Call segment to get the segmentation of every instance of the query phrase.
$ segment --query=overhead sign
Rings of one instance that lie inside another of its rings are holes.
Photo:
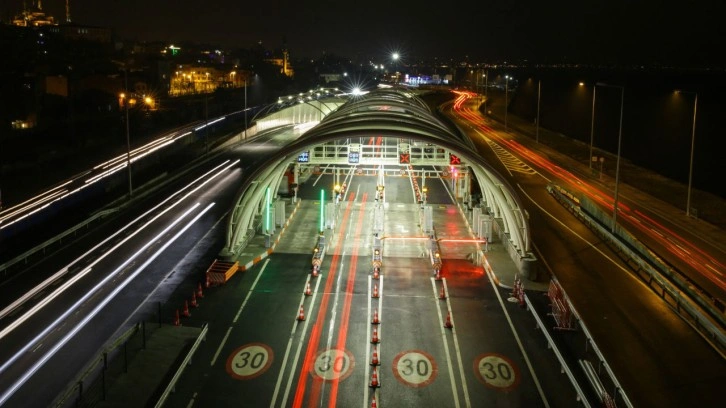
[[[298,157],[297,161],[300,163],[308,163],[310,159],[309,152],[310,151],[302,151],[298,156]]]
[[[360,153],[358,152],[349,151],[348,156],[348,162],[351,164],[358,164],[360,159]]]

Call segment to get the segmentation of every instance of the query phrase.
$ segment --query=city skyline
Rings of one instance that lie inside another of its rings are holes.
[[[266,48],[280,48],[284,43],[295,57],[316,57],[324,53],[351,56],[364,56],[384,61],[394,52],[399,52],[403,63],[409,58],[467,59],[471,61],[517,61],[630,64],[656,64],[680,66],[725,66],[726,58],[720,51],[726,43],[726,30],[719,21],[726,13],[726,5],[716,0],[701,0],[684,7],[665,6],[655,1],[617,2],[596,1],[586,4],[569,0],[561,1],[557,5],[529,0],[512,4],[489,4],[473,2],[455,7],[447,4],[425,8],[418,2],[367,2],[363,5],[324,1],[307,4],[289,1],[241,5],[230,0],[218,0],[211,6],[188,0],[177,0],[171,8],[166,2],[156,1],[70,0],[70,16],[72,23],[112,28],[119,39],[174,42],[191,41],[216,45],[227,48],[249,48],[261,42]],[[36,3],[28,0],[8,0],[3,2],[0,18],[7,23],[26,6]],[[42,3],[43,11],[54,17],[56,22],[66,22],[66,0],[47,0]]]

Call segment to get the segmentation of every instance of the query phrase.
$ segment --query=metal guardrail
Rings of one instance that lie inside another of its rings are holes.
[[[655,268],[638,253],[625,244],[602,225],[579,208],[579,200],[560,186],[549,184],[546,189],[552,194],[564,205],[568,206],[571,211],[582,220],[586,222],[588,227],[595,231],[618,247],[620,251],[628,256],[640,269],[648,274],[649,279],[648,284],[666,303],[675,308],[678,315],[682,317],[681,310],[685,311],[696,324],[692,324],[688,319],[684,319],[712,343],[722,355],[726,349],[726,333],[718,327],[714,323],[705,313],[703,309],[696,307],[694,303],[703,306],[704,300],[684,281],[664,271]],[[675,301],[675,306],[667,301],[666,293]],[[651,286],[654,281],[660,292]],[[665,273],[673,282],[663,276]],[[687,293],[688,297],[682,296]]]
[[[194,344],[192,346],[189,352],[160,397],[158,402],[155,404],[155,408],[159,408],[162,407],[170,393],[174,390],[177,382],[183,373],[187,365],[191,365],[191,359],[202,341],[206,339],[206,335],[208,331],[208,324],[205,323],[201,332]]]
[[[535,319],[538,326],[548,342],[548,346],[552,349],[557,358],[575,390],[578,396],[578,401],[582,403],[585,407],[590,408],[590,404],[584,392],[583,392],[561,353],[557,347],[555,342],[545,328],[544,324],[535,310],[526,293],[524,297],[528,308]]]

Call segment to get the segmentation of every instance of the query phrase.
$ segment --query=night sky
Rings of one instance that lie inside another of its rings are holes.
[[[318,56],[323,52],[352,57],[360,55],[383,59],[396,49],[406,58],[465,58],[475,62],[526,59],[539,62],[578,62],[695,65],[724,64],[726,3],[722,0],[683,0],[675,5],[673,1],[637,0],[557,0],[553,1],[515,0],[442,1],[378,0],[359,1],[333,0],[208,0],[71,0],[71,17],[75,23],[111,27],[121,38],[177,42],[188,40],[211,43],[228,48],[248,48],[261,40],[266,48],[280,48],[284,37],[293,56]],[[65,20],[65,0],[43,0],[43,9],[60,20]],[[0,17],[6,21],[22,8],[23,0],[1,0]]]

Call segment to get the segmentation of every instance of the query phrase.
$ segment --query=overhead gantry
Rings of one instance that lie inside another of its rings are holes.
[[[415,145],[419,142],[419,146],[435,146],[431,155],[418,155],[415,164],[439,166],[443,169],[448,168],[448,154],[455,154],[474,176],[482,193],[481,206],[500,224],[501,234],[510,245],[510,254],[523,273],[534,258],[531,253],[529,223],[519,197],[512,185],[489,164],[480,157],[469,140],[462,137],[436,117],[422,100],[411,92],[390,89],[375,91],[353,98],[325,117],[319,123],[293,142],[287,145],[249,174],[237,196],[227,230],[225,254],[232,256],[240,252],[259,227],[255,227],[255,218],[263,212],[267,188],[276,193],[290,164],[297,163],[301,153],[306,153],[310,163],[330,164],[348,157],[339,151],[351,152],[351,148],[364,148],[351,142],[376,136],[398,139],[395,150],[375,157],[369,156],[357,157],[357,164],[398,165],[401,152],[422,152]],[[331,148],[336,154],[324,154]],[[256,231],[264,234],[270,231]]]

